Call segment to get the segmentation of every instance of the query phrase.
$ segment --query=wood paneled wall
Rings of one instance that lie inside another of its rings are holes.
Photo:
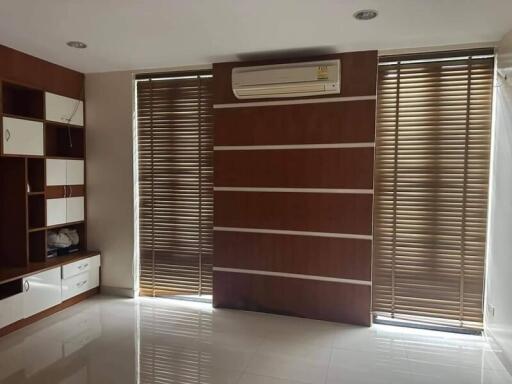
[[[54,93],[65,96],[78,99],[84,99],[83,93],[84,75],[78,72],[49,62],[2,45],[0,45],[0,78],[4,80]]]
[[[275,61],[214,64],[215,135],[214,186],[214,306],[277,313],[333,321],[370,325],[371,295],[372,221],[377,52],[369,51],[316,57],[299,61],[341,59],[341,93],[337,95],[302,99],[300,105],[293,99],[283,105],[272,104],[272,100],[237,100],[231,90],[231,69],[238,66],[284,63],[288,61]]]

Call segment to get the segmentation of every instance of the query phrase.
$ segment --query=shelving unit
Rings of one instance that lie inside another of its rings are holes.
[[[0,143],[0,269],[13,268],[30,268],[32,262],[42,263],[49,261],[47,249],[47,235],[50,230],[57,231],[62,228],[76,229],[80,237],[79,254],[87,251],[85,217],[81,212],[85,212],[85,195],[86,187],[83,172],[85,157],[85,127],[77,124],[83,122],[83,101],[61,96],[9,81],[0,81],[0,111],[2,130],[2,139]],[[47,185],[47,163],[49,159],[70,160],[78,160],[82,162],[82,181],[80,185],[67,185],[66,179],[59,185]],[[65,219],[57,224],[49,223],[49,217],[56,214],[48,211],[56,200],[65,205],[69,205],[64,213]],[[33,124],[40,124],[42,141],[38,142],[29,128],[35,130],[38,126]],[[73,118],[80,107],[78,119]],[[76,216],[84,219],[75,221]],[[52,120],[47,120],[47,116],[51,116]],[[55,121],[58,117],[62,121]]]
[[[85,75],[0,45],[0,72],[0,336],[4,335],[87,298],[99,291],[101,258],[98,251],[88,251],[86,235],[85,129],[83,91]],[[63,249],[48,255],[48,235],[50,231],[58,231],[63,228],[76,229],[80,239],[78,247]]]

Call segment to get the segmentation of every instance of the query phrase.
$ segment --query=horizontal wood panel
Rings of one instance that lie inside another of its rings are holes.
[[[214,307],[240,309],[296,316],[329,321],[342,322],[368,326],[371,325],[370,306],[371,286],[367,286],[289,278],[214,271]]]
[[[311,149],[289,150],[266,150],[216,151],[214,158],[215,180],[215,186],[238,187],[284,187],[307,188],[340,188],[371,189],[373,184],[373,166],[374,152],[373,148],[343,148],[341,149]]]
[[[214,208],[215,226],[230,227],[238,227],[326,232],[358,234],[370,235],[372,231],[372,195],[336,194],[301,193],[240,192],[214,191]]]
[[[346,97],[355,96],[376,95],[377,51],[363,51],[361,52],[354,52],[328,55],[305,58],[298,58],[286,60],[281,59],[277,60],[266,60],[239,62],[217,63],[213,65],[214,87],[214,104],[231,103],[243,103],[244,101],[237,99],[232,92],[231,77],[231,72],[234,67],[277,64],[296,62],[341,59],[341,91],[339,95]],[[336,96],[332,94],[325,96],[316,96],[319,97],[329,97]],[[260,101],[267,99],[257,99]],[[252,100],[244,100],[247,102]]]
[[[373,142],[375,137],[375,101],[370,100],[366,101],[358,101],[258,107],[215,109],[215,145],[219,146],[234,145],[272,145],[295,144],[311,144],[361,142]]]
[[[85,189],[83,185],[77,185],[73,186],[46,186],[45,191],[47,199],[52,199],[68,197],[76,197],[85,195]]]
[[[312,275],[361,280],[371,280],[371,264],[372,244],[371,240],[327,238],[273,234],[265,234],[217,231],[214,237],[214,266],[219,267],[260,270],[278,272]]]
[[[79,99],[83,99],[83,88],[84,76],[83,74],[72,70],[40,59],[13,49],[0,45],[0,79],[9,81],[40,89],[65,96]]]

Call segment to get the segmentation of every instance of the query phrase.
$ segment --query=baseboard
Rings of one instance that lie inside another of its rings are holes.
[[[115,296],[122,297],[133,298],[138,296],[138,290],[135,290],[131,288],[116,287],[110,286],[106,286],[102,285],[101,288],[101,293],[105,295]]]
[[[496,355],[507,371],[512,375],[512,356],[508,356],[504,351],[503,347],[498,341],[490,329],[486,328],[484,331],[486,338],[491,346]]]

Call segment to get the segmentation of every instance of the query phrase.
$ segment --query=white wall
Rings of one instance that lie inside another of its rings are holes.
[[[133,156],[132,115],[133,107],[132,72],[110,72],[108,73],[91,74],[86,76],[87,162],[87,184],[88,248],[102,251],[102,274],[101,279],[102,291],[124,295],[134,295],[134,281],[136,270],[134,260]]]
[[[512,77],[509,73],[509,80],[498,77],[496,95],[496,109],[494,131],[493,166],[493,175],[490,198],[491,202],[488,245],[487,292],[487,302],[486,325],[487,329],[501,347],[503,351],[503,355],[509,363],[512,362]],[[505,38],[499,45],[497,61],[499,70],[503,70],[507,67],[512,70],[512,31]],[[494,306],[494,315],[491,313]]]

